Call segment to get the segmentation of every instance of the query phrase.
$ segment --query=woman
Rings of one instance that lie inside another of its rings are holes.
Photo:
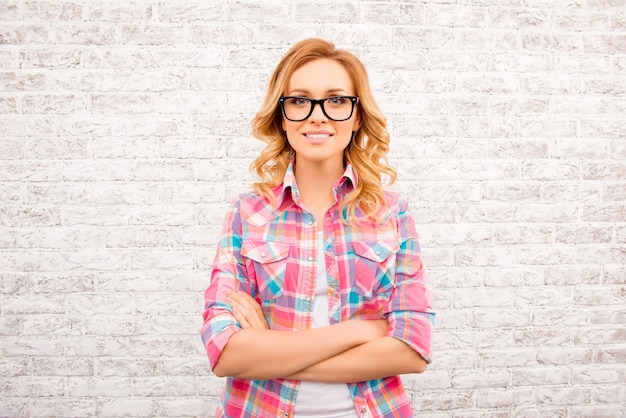
[[[396,173],[386,162],[389,139],[385,119],[374,102],[364,65],[353,55],[319,39],[309,39],[292,46],[273,72],[262,108],[253,120],[253,134],[268,145],[251,166],[261,179],[252,192],[241,195],[233,203],[227,215],[207,291],[202,336],[214,374],[228,377],[216,417],[412,417],[413,411],[398,374],[422,372],[430,361],[432,328],[431,293],[421,259],[414,223],[403,198],[382,188],[382,175],[393,182]]]

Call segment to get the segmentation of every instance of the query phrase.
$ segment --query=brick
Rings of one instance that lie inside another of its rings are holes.
[[[93,273],[79,273],[65,272],[61,273],[55,272],[50,273],[37,273],[29,275],[30,281],[30,290],[34,293],[70,294],[75,293],[93,292],[95,289],[95,277]]]
[[[6,336],[17,336],[19,332],[19,326],[18,317],[15,315],[6,315],[0,318],[0,334]],[[0,363],[0,372],[4,368],[2,363]]]
[[[517,53],[505,52],[501,52],[497,51],[491,54],[491,61],[489,69],[493,71],[506,72],[510,72],[512,68],[515,68],[522,72],[547,72],[552,69],[550,55],[542,51],[532,51],[526,50]]]
[[[4,357],[8,357],[13,358],[23,356],[33,357],[34,356],[59,356],[63,355],[66,343],[59,339],[50,338],[50,336],[43,337],[39,336],[35,337],[27,336],[19,336],[17,337],[4,337],[2,346],[0,346],[0,351]]]
[[[0,3],[0,21],[14,21],[18,20],[18,5],[14,2],[7,2]]]
[[[520,267],[509,268],[505,267],[487,269],[485,273],[484,284],[486,286],[501,287],[499,286],[514,287],[535,286],[542,285],[544,281],[544,275],[540,272],[530,268],[525,269]]]
[[[391,147],[391,153],[395,150],[398,155],[395,159],[404,158],[413,158],[417,159],[423,156],[430,158],[448,158],[452,157],[463,158],[480,158],[485,156],[485,144],[483,139],[466,139],[462,141],[438,138],[432,138],[424,143],[418,142],[413,139],[405,141],[401,144],[396,145],[392,142]],[[416,148],[413,156],[411,152],[413,148]],[[464,146],[458,146],[461,142]]]
[[[259,15],[263,15],[270,16],[274,19],[279,20],[285,20],[288,12],[286,5],[280,2],[275,1],[270,1],[261,3],[249,0],[242,0],[226,4],[225,17],[230,21],[257,21]],[[310,9],[313,4],[303,4],[301,7]]]
[[[78,2],[67,1],[56,3],[58,2],[48,2],[28,1],[24,3],[22,13],[25,20],[40,21],[48,22],[49,21],[58,21],[81,20],[83,16],[85,5]]]
[[[586,347],[574,348],[569,347],[567,348],[559,348],[551,347],[548,349],[539,349],[537,355],[537,361],[541,364],[547,364],[562,365],[586,363],[590,362],[592,360],[593,354],[591,349]]]
[[[475,317],[473,322],[475,327],[482,328],[499,328],[518,327],[529,326],[531,323],[531,316],[529,312],[524,310],[518,310],[494,308],[495,309],[483,308],[475,310],[474,315]],[[496,305],[494,304],[485,304],[484,306]]]
[[[124,378],[101,377],[69,377],[68,382],[68,394],[72,397],[91,397],[91,398],[104,396],[123,397],[129,396],[131,392],[131,384],[130,379]]]
[[[579,215],[577,211],[568,204],[563,204],[561,205],[553,203],[546,204],[536,203],[529,203],[522,206],[518,213],[519,213],[519,220],[523,222],[574,222],[579,219]]]
[[[563,286],[581,284],[598,284],[601,280],[601,271],[599,267],[593,266],[549,266],[545,272],[545,284],[550,285]]]
[[[5,271],[17,272],[22,271],[32,272],[35,271],[57,271],[61,269],[64,263],[62,257],[58,252],[48,251],[27,251],[19,250],[7,250],[0,252],[0,263]]]
[[[535,366],[537,365],[536,358],[536,350],[527,348],[525,349],[519,349],[515,350],[511,349],[488,349],[479,351],[479,364],[483,367],[501,368],[506,365],[508,367],[524,367]]]
[[[63,252],[64,265],[66,269],[73,269],[84,268],[92,270],[116,270],[129,268],[131,261],[131,257],[129,253],[117,250],[103,249],[91,249],[82,251],[67,251]]]
[[[59,69],[76,68],[80,66],[82,61],[83,49],[76,47],[54,47],[46,46],[46,47],[22,49],[19,53],[20,68],[36,68]]]
[[[452,387],[456,389],[462,388],[466,389],[471,388],[503,388],[508,386],[510,379],[510,374],[507,370],[493,369],[484,369],[477,375],[468,374],[464,371],[459,371],[452,374],[451,379]]]
[[[541,404],[552,405],[550,406],[559,405],[572,405],[588,403],[590,398],[590,389],[583,387],[555,387],[551,388],[544,388],[541,390],[537,391],[537,401]]]
[[[88,138],[76,137],[57,137],[53,138],[40,138],[24,141],[23,148],[25,157],[31,159],[83,159],[89,157],[89,150],[90,142]]]
[[[546,11],[538,9],[532,9],[528,8],[524,9],[498,8],[495,8],[488,10],[488,17],[489,27],[504,29],[517,29],[522,27],[526,28],[545,27],[549,24],[549,15]]]
[[[516,244],[548,244],[554,242],[553,233],[553,228],[550,226],[546,226],[539,224],[522,224],[518,225],[508,225],[497,228],[496,235],[496,239],[498,243],[507,245]]]
[[[0,50],[0,68],[5,69],[14,69],[17,67],[18,57],[19,52],[17,47],[2,47]]]
[[[529,32],[521,35],[521,47],[524,49],[546,51],[571,52],[575,52],[583,50],[583,39],[581,35],[577,34],[573,35],[569,34],[548,35],[544,33],[537,33]]]
[[[27,376],[20,376],[4,379],[0,384],[4,397],[55,397],[63,396],[65,394],[63,378],[59,377]]]
[[[52,40],[55,44],[66,45],[100,45],[119,44],[119,38],[118,31],[114,25],[97,22],[99,23],[63,24],[57,24],[53,26],[52,35]]]
[[[623,406],[621,405],[603,406],[605,405],[595,405],[593,406],[578,406],[569,408],[572,412],[574,414],[579,417],[610,417],[619,416],[623,411]]]
[[[86,376],[93,375],[94,369],[92,359],[73,358],[49,359],[37,358],[33,360],[33,370],[35,375],[46,376]]]
[[[534,405],[536,395],[533,389],[520,388],[520,389],[507,390],[497,389],[482,389],[477,392],[477,403],[480,408],[496,408],[511,404],[518,405]]]
[[[211,2],[207,3],[201,2],[189,2],[185,4],[177,5],[166,3],[158,3],[156,10],[158,20],[170,22],[180,22],[184,23],[191,22],[204,22],[221,21],[224,10],[224,5],[219,2]]]
[[[108,397],[98,397],[95,402],[96,406],[94,415],[98,416],[119,417],[127,417],[125,416],[135,417],[152,416],[157,415],[157,403],[154,399],[137,397],[130,398]]]
[[[122,1],[97,1],[90,2],[85,14],[86,20],[113,22],[143,21],[152,19],[154,16],[152,5],[144,3],[130,3]]]
[[[58,208],[41,206],[41,207],[0,206],[0,225],[5,226],[22,226],[26,227],[31,226],[49,226],[58,225],[60,221],[60,212]]]
[[[522,368],[514,369],[511,373],[513,387],[533,387],[549,385],[552,386],[569,384],[570,378],[570,374],[569,369],[550,366],[542,366],[526,369]]]
[[[97,159],[80,163],[80,165],[76,164],[76,170],[97,172],[103,174],[97,175],[94,173],[91,178],[107,179],[111,180],[124,179],[128,178],[129,174],[126,170],[130,170],[130,162],[121,159],[123,157],[130,158],[154,158],[159,156],[159,142],[158,138],[152,137],[121,137],[119,138],[94,138],[91,142],[91,148],[93,155]],[[112,159],[110,158],[120,159],[115,162],[121,174],[117,175],[112,178],[108,176],[102,177],[107,171],[112,171],[111,166],[113,162],[109,160],[108,164],[104,164],[99,160]],[[79,178],[88,178],[83,175]]]
[[[159,23],[152,23],[140,22],[137,24],[122,24],[120,29],[121,33],[121,42],[125,44],[136,45],[142,45],[179,44],[187,42],[188,38],[188,32],[185,25],[176,23],[171,24]]]
[[[158,153],[161,157],[168,158],[222,158],[226,156],[227,151],[232,152],[234,156],[243,156],[237,152],[231,141],[228,145],[222,140],[218,138],[162,138],[158,144]],[[245,150],[249,152],[250,156],[255,155],[251,150]],[[240,147],[241,151],[245,152],[243,143]],[[250,145],[250,140],[248,137],[245,141]],[[140,144],[137,149],[143,148]]]
[[[610,26],[611,14],[601,11],[596,12],[589,10],[584,11],[574,10],[557,10],[552,17],[552,25],[556,28],[567,30],[579,30],[580,28],[584,28],[588,30],[596,30],[600,31],[605,30],[609,30]]]
[[[101,358],[95,359],[95,368],[100,376],[153,376],[159,374],[159,359],[125,358],[116,358]]]
[[[75,318],[67,317],[66,315],[58,314],[52,314],[40,315],[30,314],[21,321],[21,334],[33,336],[42,335],[57,336],[78,335],[81,327],[81,321]],[[43,373],[43,375],[50,375],[50,373]]]
[[[29,373],[31,360],[26,357],[21,358],[16,356],[11,358],[11,360],[5,359],[7,358],[0,359],[0,371],[3,377],[13,377],[26,375]],[[0,405],[2,405],[1,400]]]
[[[445,391],[445,396],[442,396],[442,391],[433,391],[418,397],[414,398],[413,403],[414,410],[421,411],[447,411],[464,408],[470,408],[474,403],[475,395],[475,391],[469,390],[460,390],[450,391],[449,389]]]
[[[520,329],[513,332],[514,345],[517,347],[555,347],[572,346],[572,333],[561,327],[556,326],[554,327],[536,327]]]
[[[157,111],[158,105],[158,99],[156,95],[152,94],[93,94],[89,106],[90,113],[95,114],[104,114],[153,113]]]
[[[49,35],[49,27],[45,25],[10,24],[4,23],[2,29],[0,32],[0,37],[3,41],[3,44],[17,45],[32,44],[44,44],[47,42]]]
[[[573,55],[571,54],[566,57],[565,55],[557,56],[555,57],[554,68],[558,73],[571,74],[596,74],[609,73],[611,68],[611,63],[608,56],[600,54],[585,54]]]
[[[84,52],[84,66],[89,69],[96,69],[100,70],[107,69],[142,69],[151,68],[156,65],[154,53],[141,47],[128,45],[124,47],[108,46],[106,48],[90,49]],[[98,73],[90,72],[90,76],[95,77],[103,73]],[[62,73],[61,76],[68,73]]]

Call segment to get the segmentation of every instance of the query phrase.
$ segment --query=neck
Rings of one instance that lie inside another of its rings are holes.
[[[294,172],[301,195],[309,192],[316,193],[322,193],[326,191],[332,191],[333,184],[341,177],[344,172],[343,161],[335,161],[313,162],[305,160],[296,160],[295,170]]]
[[[327,161],[320,163],[296,159],[295,172],[294,171],[301,198],[306,207],[318,215],[322,215],[334,202],[333,184],[340,178],[344,171],[342,160],[331,162]]]

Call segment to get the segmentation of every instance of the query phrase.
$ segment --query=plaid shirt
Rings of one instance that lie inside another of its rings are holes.
[[[294,176],[292,163],[287,170],[283,184],[275,188],[276,206],[271,205],[266,199],[252,192],[241,195],[233,204],[227,214],[213,267],[211,282],[205,293],[204,323],[201,332],[210,363],[213,368],[231,335],[241,329],[225,299],[228,290],[243,290],[249,292],[261,305],[270,328],[281,330],[302,330],[311,328],[316,271],[316,232],[318,227],[312,214],[303,209]],[[389,324],[387,335],[401,339],[430,363],[432,328],[434,314],[431,310],[432,296],[421,258],[414,223],[405,201],[394,193],[386,192],[388,210],[380,222],[373,222],[357,211],[362,222],[342,223],[339,212],[342,197],[352,190],[356,180],[352,168],[349,164],[343,176],[334,185],[335,203],[327,213],[323,224],[326,268],[328,284],[329,320],[331,324],[352,319],[387,319]],[[216,417],[292,417],[300,381],[280,379],[274,380],[248,380],[228,378]],[[399,376],[348,384],[355,406],[355,410],[360,417],[413,417],[412,408]]]

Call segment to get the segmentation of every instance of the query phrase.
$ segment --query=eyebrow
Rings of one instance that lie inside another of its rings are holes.
[[[325,94],[335,94],[340,93],[349,94],[348,91],[340,88],[336,88],[334,89],[330,89],[325,92]],[[289,95],[292,95],[296,93],[305,95],[310,94],[310,91],[309,91],[305,89],[294,89],[289,92]]]

